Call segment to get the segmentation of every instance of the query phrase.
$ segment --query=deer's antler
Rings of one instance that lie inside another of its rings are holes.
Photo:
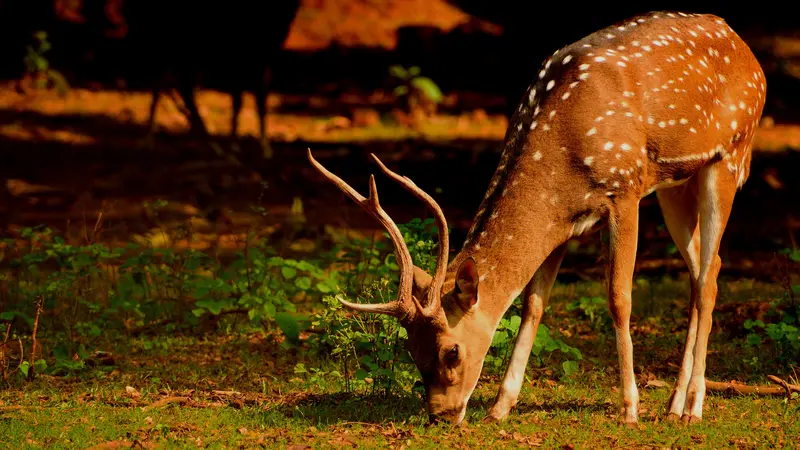
[[[400,277],[397,300],[382,304],[358,304],[339,299],[343,305],[356,311],[387,314],[410,321],[417,314],[426,315],[428,312],[412,294],[413,276],[413,262],[409,251],[400,231],[394,222],[382,208],[379,202],[374,176],[370,175],[370,193],[368,199],[361,195],[340,178],[329,171],[314,159],[309,148],[308,153],[308,158],[312,165],[324,176],[367,212],[380,222],[389,234],[394,246],[400,272]]]
[[[405,176],[401,176],[387,168],[377,157],[374,153],[371,156],[385,174],[400,184],[419,199],[424,202],[429,209],[434,214],[438,229],[439,247],[435,272],[428,293],[428,298],[422,314],[428,317],[433,317],[441,305],[441,288],[445,279],[448,261],[449,247],[449,234],[446,219],[441,208],[433,198],[421,189],[411,180]]]

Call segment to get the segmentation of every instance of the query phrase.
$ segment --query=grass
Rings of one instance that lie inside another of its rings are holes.
[[[416,392],[408,388],[383,397],[368,386],[345,393],[338,379],[324,375],[315,379],[293,372],[296,363],[325,368],[327,362],[317,359],[303,347],[286,347],[279,336],[259,333],[239,334],[214,333],[203,337],[158,335],[106,341],[96,347],[109,354],[86,362],[89,368],[64,376],[39,375],[33,382],[12,381],[10,388],[0,391],[0,448],[85,448],[102,444],[101,448],[119,448],[137,443],[146,448],[208,447],[213,448],[335,448],[351,446],[361,448],[511,448],[534,446],[549,448],[800,448],[800,409],[797,402],[779,398],[707,396],[703,423],[688,427],[661,421],[678,364],[686,322],[684,307],[689,288],[684,279],[639,280],[634,293],[634,324],[635,366],[641,394],[640,430],[628,430],[616,424],[618,390],[616,354],[604,307],[597,308],[595,321],[577,318],[582,312],[566,308],[578,299],[602,295],[602,283],[590,281],[556,285],[545,324],[558,331],[584,354],[578,372],[567,377],[548,364],[529,367],[517,409],[501,425],[481,422],[494,398],[502,371],[486,371],[472,398],[465,426],[456,428],[446,425],[428,426],[423,404]],[[708,377],[717,380],[736,379],[750,383],[761,382],[768,372],[787,378],[792,372],[779,364],[767,348],[748,348],[739,334],[743,320],[729,305],[766,301],[782,294],[781,285],[745,280],[724,280],[720,282],[719,309],[711,339]],[[761,356],[761,366],[751,364],[752,356]]]

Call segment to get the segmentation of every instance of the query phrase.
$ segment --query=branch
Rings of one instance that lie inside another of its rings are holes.
[[[768,379],[779,386],[753,386],[740,383],[734,381],[728,382],[719,382],[706,379],[706,390],[712,392],[719,392],[731,395],[750,395],[773,396],[783,396],[790,397],[792,393],[800,393],[800,386],[796,385],[790,384],[774,375],[769,375]]]
[[[43,308],[43,296],[38,296],[36,300],[36,313],[35,320],[32,333],[32,349],[30,357],[30,365],[28,375],[28,380],[32,380],[35,376],[35,358],[37,347],[37,334],[39,325],[39,321]]]

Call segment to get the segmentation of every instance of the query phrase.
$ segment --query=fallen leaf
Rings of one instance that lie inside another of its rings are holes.
[[[131,386],[126,386],[125,389],[126,393],[132,398],[136,398],[137,399],[141,397],[141,395],[138,390]]]
[[[647,380],[646,387],[659,388],[666,387],[666,383],[663,381],[655,379]]]

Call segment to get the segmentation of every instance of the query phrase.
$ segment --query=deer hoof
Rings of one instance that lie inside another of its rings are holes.
[[[486,424],[496,424],[501,422],[502,418],[494,416],[490,414],[483,418],[482,422]]]
[[[681,417],[677,414],[673,413],[669,413],[666,417],[665,420],[666,422],[675,423],[676,423],[681,421]]]
[[[702,418],[693,415],[685,414],[681,417],[681,419],[682,423],[691,425],[692,424],[696,424],[702,422]]]
[[[638,429],[639,427],[639,426],[638,422],[623,422],[623,426],[626,428],[631,429]]]

